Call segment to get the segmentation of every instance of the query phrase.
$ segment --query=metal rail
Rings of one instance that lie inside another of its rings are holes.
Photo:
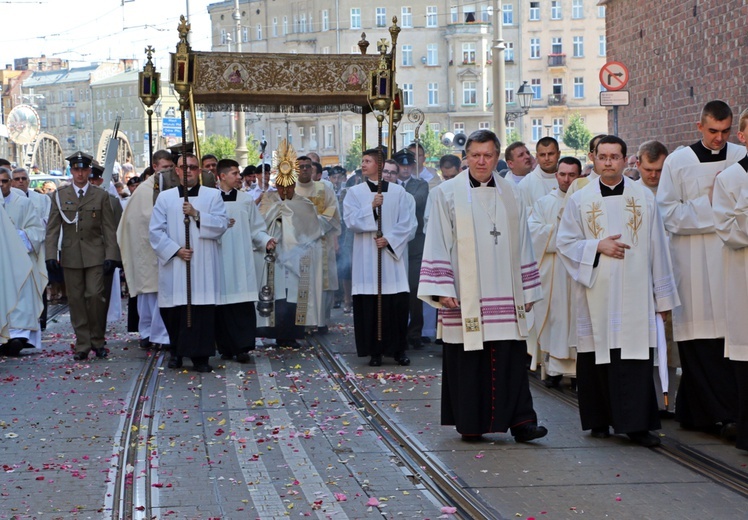
[[[470,490],[462,479],[438,459],[430,454],[428,449],[390,418],[384,409],[376,404],[375,399],[369,397],[368,392],[362,388],[354,378],[349,377],[353,372],[341,358],[330,351],[318,337],[310,336],[308,341],[315,348],[319,361],[340,386],[341,390],[357,408],[365,411],[364,418],[393,452],[412,473],[414,482],[420,485],[443,505],[454,507],[458,510],[453,517],[472,520],[482,518],[501,520],[505,519],[498,511]]]
[[[680,441],[671,435],[660,438],[662,445],[651,449],[657,453],[679,464],[712,481],[729,489],[744,498],[748,498],[748,473],[730,467],[722,461]],[[547,388],[538,378],[530,376],[530,383],[537,389],[573,407],[578,409],[578,403],[577,398],[566,392],[560,392]]]

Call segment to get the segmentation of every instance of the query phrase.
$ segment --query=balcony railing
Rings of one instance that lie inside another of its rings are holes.
[[[548,67],[566,67],[566,54],[548,54]]]
[[[548,97],[548,105],[553,106],[566,105],[566,94],[550,94]]]

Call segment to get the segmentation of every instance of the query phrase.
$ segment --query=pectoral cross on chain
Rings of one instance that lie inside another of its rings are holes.
[[[501,233],[497,231],[496,226],[497,225],[493,224],[493,229],[488,233],[493,236],[495,241],[495,245],[499,244],[498,243],[498,236],[502,235],[501,234]]]

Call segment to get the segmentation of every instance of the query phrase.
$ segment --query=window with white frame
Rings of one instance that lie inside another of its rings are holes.
[[[413,66],[413,45],[403,45],[401,48],[401,62],[402,66]]]
[[[515,101],[514,95],[515,95],[514,89],[514,85],[513,81],[505,81],[505,103],[514,103]]]
[[[602,57],[606,56],[607,51],[606,46],[607,48],[606,41],[606,36],[604,35],[600,35],[599,38],[598,55]]]
[[[510,121],[506,124],[505,133],[505,143],[509,143],[510,140],[513,132],[516,130],[515,121]]]
[[[279,128],[277,129],[276,130],[276,149],[279,145],[281,140],[282,140],[282,136],[281,129]]]
[[[562,17],[562,8],[560,0],[551,0],[551,20],[560,20]]]
[[[329,149],[334,148],[335,144],[334,135],[334,125],[325,125],[324,130],[324,148]]]
[[[322,31],[328,31],[329,29],[329,11],[327,10],[323,10],[322,13]]]
[[[530,59],[540,59],[540,38],[530,38]]]
[[[301,13],[300,18],[300,32],[303,33],[309,32],[307,30],[307,20],[306,13]]]
[[[298,15],[295,14],[293,17],[293,21],[292,30],[293,33],[299,33],[299,22]]]
[[[318,147],[317,140],[317,127],[315,126],[311,126],[309,130],[310,130],[309,134],[310,147],[316,148]]]
[[[490,130],[491,126],[490,127],[490,122],[484,121],[482,121],[478,123],[478,129],[481,130]]]
[[[584,77],[574,77],[573,82],[573,94],[574,98],[579,99],[584,98]]]
[[[584,57],[584,36],[573,36],[573,57],[580,58]]]
[[[426,64],[429,66],[438,66],[438,44],[427,44],[427,52],[426,56],[427,60]]]
[[[402,136],[402,141],[403,145],[407,145],[415,141],[415,128],[414,124],[410,123],[406,123],[402,125],[400,132]]]
[[[298,141],[297,145],[299,149],[304,149],[304,139],[305,135],[304,128],[305,127],[302,126],[298,127]]]
[[[529,9],[529,20],[536,21],[540,20],[540,1],[531,1]]]
[[[412,7],[401,7],[401,28],[412,28],[413,24]]]
[[[438,15],[437,6],[427,6],[426,11],[426,28],[433,28],[438,27]]]
[[[362,132],[362,125],[360,124],[356,124],[352,125],[352,132],[353,132],[352,136],[353,140],[360,139]]]
[[[554,54],[562,54],[563,52],[562,38],[560,37],[554,37],[552,38],[551,49],[551,53]]]
[[[221,28],[220,33],[220,45],[227,45],[228,39],[228,34],[226,30]]]
[[[463,81],[463,105],[473,105],[477,104],[477,83],[474,81]]]
[[[532,141],[535,142],[539,141],[543,136],[543,120],[538,118],[532,118]]]
[[[453,124],[453,133],[456,134],[465,133],[465,123],[461,122],[456,122],[454,123]]]
[[[261,24],[257,24],[256,29],[256,39],[258,40],[262,40],[262,26]]]
[[[459,19],[458,7],[454,6],[450,6],[450,23],[458,23]]]
[[[463,56],[462,60],[463,64],[475,63],[476,59],[476,46],[475,42],[467,42],[462,44],[462,50]]]
[[[598,17],[601,18],[605,18],[606,14],[606,9],[605,5],[602,5],[598,6]]]
[[[242,43],[247,43],[249,40],[249,28],[247,27],[242,27],[242,35],[241,40],[242,38]]]
[[[564,130],[564,122],[563,118],[554,118],[553,123],[552,132],[557,141],[562,142],[562,137]]]
[[[375,15],[376,27],[385,27],[387,23],[386,16],[386,7],[376,7]]]
[[[539,100],[542,98],[541,79],[539,78],[531,78],[531,87],[533,94],[533,100]]]
[[[493,100],[492,89],[488,83],[486,83],[485,96],[485,101],[487,105],[491,105],[493,104]]]
[[[324,54],[330,54],[330,46],[323,46],[322,49],[321,53]]]
[[[283,16],[282,23],[282,35],[284,36],[288,35],[288,18],[287,16]]]
[[[428,106],[435,106],[439,104],[439,97],[438,82],[429,82],[428,85]]]
[[[414,106],[414,102],[413,83],[406,83],[402,85],[403,95],[403,102],[404,106]]]
[[[563,94],[563,79],[564,78],[558,77],[552,79],[552,83],[553,93],[555,95],[559,95]]]
[[[361,29],[361,8],[350,8],[350,29]]]
[[[441,124],[439,123],[429,123],[429,125],[428,125],[431,131],[435,133],[438,136],[441,130]]]
[[[481,5],[480,14],[480,19],[481,23],[490,23],[491,21],[491,13],[490,9],[488,5]]]
[[[584,17],[583,0],[572,0],[572,19],[580,19]]]
[[[273,17],[272,22],[272,36],[277,38],[278,34],[278,19],[277,17]]]
[[[504,58],[505,62],[513,62],[515,58],[514,51],[514,43],[512,42],[505,42]]]
[[[475,10],[475,5],[463,5],[463,20],[466,24],[470,21],[474,22],[476,21]]]
[[[502,24],[505,25],[509,25],[509,26],[513,25],[513,4],[502,4]]]

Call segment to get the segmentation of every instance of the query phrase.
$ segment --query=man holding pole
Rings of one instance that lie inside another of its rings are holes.
[[[354,233],[352,267],[352,285],[355,341],[358,357],[371,356],[369,366],[381,367],[383,354],[392,355],[400,366],[410,365],[410,359],[405,355],[409,308],[409,290],[406,260],[408,256],[408,242],[414,238],[417,224],[414,199],[401,186],[380,180],[380,168],[383,158],[380,149],[371,149],[363,152],[361,168],[366,181],[348,189],[344,202],[344,219],[349,232]],[[381,237],[377,237],[379,219],[381,223]],[[381,251],[381,268],[379,267],[378,250]],[[382,182],[381,191],[378,193],[378,182]],[[381,287],[378,280],[381,275]]]
[[[220,260],[218,240],[228,228],[228,219],[225,206],[219,190],[198,185],[200,167],[196,156],[189,153],[179,159],[175,170],[183,185],[164,191],[158,196],[150,221],[150,242],[159,260],[158,297],[159,307],[173,349],[168,368],[181,368],[183,357],[191,357],[196,372],[211,372],[212,368],[207,361],[215,352],[214,308],[219,299],[219,270]]]

